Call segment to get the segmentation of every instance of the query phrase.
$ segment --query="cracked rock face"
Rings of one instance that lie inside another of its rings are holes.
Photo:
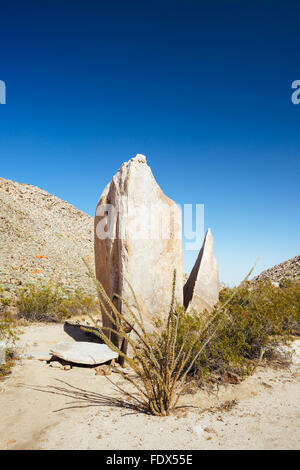
[[[102,283],[107,293],[122,313],[126,315],[126,306],[120,299],[114,298],[112,294],[116,293],[127,300],[133,307],[134,301],[128,284],[125,280],[129,281],[141,305],[146,326],[151,323],[151,318],[155,315],[162,317],[170,305],[173,273],[175,268],[177,273],[176,299],[182,305],[182,250],[181,227],[181,212],[178,206],[164,194],[154,179],[152,172],[143,155],[138,155],[123,164],[110,183],[105,188],[97,205],[95,219],[95,262],[97,279]],[[110,320],[103,314],[103,326],[110,326]]]
[[[214,306],[218,302],[219,294],[219,278],[217,262],[213,252],[213,238],[210,229],[208,229],[202,246],[194,266],[184,287],[184,305],[186,309],[194,309],[200,312],[204,310],[212,311]]]

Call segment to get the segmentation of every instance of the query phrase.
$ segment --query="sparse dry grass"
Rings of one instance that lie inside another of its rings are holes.
[[[59,322],[78,314],[83,315],[98,311],[98,304],[94,296],[84,294],[84,291],[78,289],[74,292],[70,292],[50,280],[46,283],[42,284],[27,284],[18,290],[15,303],[18,310],[18,317],[32,321],[53,322]]]

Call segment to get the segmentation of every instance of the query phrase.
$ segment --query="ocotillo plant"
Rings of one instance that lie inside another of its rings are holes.
[[[128,342],[132,351],[132,356],[118,348],[101,329],[95,332],[110,348],[119,354],[135,374],[129,375],[118,369],[119,373],[136,389],[137,394],[127,394],[135,400],[136,406],[139,410],[159,416],[167,416],[170,410],[175,407],[186,386],[185,380],[198,357],[216,333],[220,324],[225,318],[226,303],[214,311],[198,334],[194,335],[192,341],[187,333],[179,350],[176,349],[178,329],[182,308],[178,308],[175,301],[176,271],[174,273],[170,308],[162,331],[157,335],[147,332],[143,321],[142,310],[131,286],[129,285],[134,300],[136,312],[130,306],[127,300],[122,298],[116,294],[127,308],[126,318],[120,313],[106,293],[102,285],[95,277],[88,263],[84,260],[88,270],[89,274],[96,284],[101,310],[106,314],[113,324],[112,328],[105,328],[118,335],[120,339]],[[213,321],[215,326],[214,330],[209,329],[209,335],[204,334]],[[201,345],[195,352],[195,345],[199,342],[199,338],[203,338]],[[90,331],[87,327],[83,329]]]

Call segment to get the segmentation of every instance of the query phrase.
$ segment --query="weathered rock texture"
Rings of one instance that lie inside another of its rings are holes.
[[[93,219],[73,206],[41,189],[27,184],[21,184],[0,177],[0,284],[6,290],[15,291],[21,285],[27,282],[39,284],[51,279],[71,290],[81,288],[90,293],[96,292],[93,283],[86,274],[86,268],[81,260],[82,256],[93,258]]]
[[[253,281],[257,280],[268,279],[274,282],[279,282],[285,279],[289,279],[293,280],[300,279],[300,255],[295,257],[264,271],[257,276],[253,278]]]
[[[133,306],[133,297],[128,284],[125,279],[131,284],[140,303],[143,307],[143,315],[145,323],[149,325],[152,315],[162,316],[168,308],[171,298],[173,270],[177,270],[177,279],[176,300],[182,304],[182,251],[181,228],[181,213],[179,207],[164,194],[156,182],[144,156],[138,155],[129,161],[124,163],[103,192],[97,206],[95,220],[95,257],[96,275],[104,287],[110,298],[116,293],[124,298]],[[114,207],[116,212],[107,225],[109,231],[107,238],[103,238],[102,230],[107,221],[108,204]],[[126,308],[119,299],[115,298],[115,303],[122,314],[126,314]],[[111,321],[103,314],[103,326],[111,326]]]
[[[185,308],[198,310],[199,312],[205,310],[211,311],[218,300],[219,294],[219,277],[217,263],[216,259],[213,253],[213,238],[210,229],[208,229],[202,246],[195,264],[187,281],[184,287],[184,304]]]

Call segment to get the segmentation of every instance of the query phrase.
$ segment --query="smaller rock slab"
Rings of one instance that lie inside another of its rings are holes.
[[[102,364],[110,360],[118,358],[118,354],[110,349],[107,345],[103,344],[90,343],[86,342],[73,342],[71,343],[59,343],[50,349],[51,354],[59,358],[69,362],[81,364],[90,365]]]
[[[33,353],[29,353],[29,357],[40,361],[50,361],[52,356],[49,352],[31,352]]]

